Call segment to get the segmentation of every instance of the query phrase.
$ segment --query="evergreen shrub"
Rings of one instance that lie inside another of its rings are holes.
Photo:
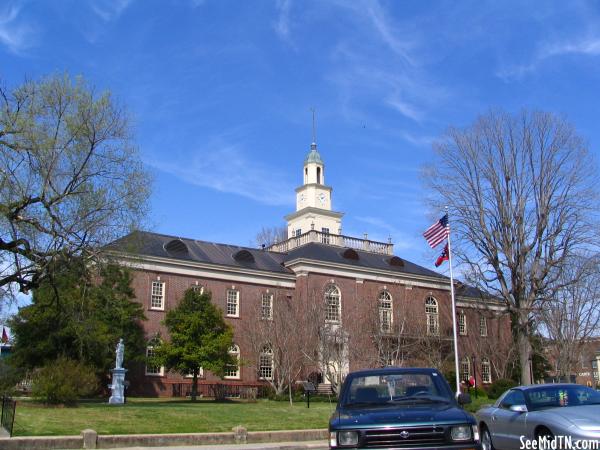
[[[39,370],[34,377],[32,389],[32,394],[33,398],[47,404],[62,404],[70,406],[76,405],[79,399],[95,393],[98,388],[98,381],[94,373],[94,369],[79,362],[67,358],[61,357],[53,363],[47,365]]]
[[[491,384],[487,391],[489,399],[495,399],[499,397],[507,390],[517,385],[516,381],[509,379],[498,379]]]

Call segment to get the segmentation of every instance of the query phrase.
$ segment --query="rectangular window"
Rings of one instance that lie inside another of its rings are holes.
[[[322,231],[321,241],[325,244],[329,244],[330,242],[329,232],[329,228],[323,227],[321,231]]]
[[[273,320],[273,294],[266,293],[262,295],[261,302],[261,319],[269,320]]]
[[[150,308],[153,309],[164,310],[164,291],[165,283],[160,281],[153,281],[151,287],[151,297]]]
[[[161,366],[151,365],[147,362],[145,372],[146,375],[163,376],[164,374],[164,367]],[[152,347],[147,347],[146,352],[146,357],[147,359],[151,358],[155,356],[154,348]]]
[[[461,335],[465,335],[467,334],[466,317],[463,313],[460,313],[458,317],[459,319],[459,334]]]
[[[486,318],[483,316],[481,316],[480,319],[480,336],[484,337],[488,335],[487,322]]]
[[[229,317],[239,317],[239,291],[235,290],[227,290],[226,311],[226,315]]]
[[[302,234],[301,229],[297,229],[296,231],[295,229],[295,237],[299,237]]]
[[[198,377],[199,379],[204,377],[203,369],[201,366],[199,369]],[[193,378],[193,373],[189,373],[185,375],[185,378]]]

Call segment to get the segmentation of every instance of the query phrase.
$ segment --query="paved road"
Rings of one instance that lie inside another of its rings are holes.
[[[327,441],[308,441],[304,442],[294,442],[272,443],[241,444],[233,445],[213,445],[191,446],[174,446],[152,447],[130,447],[114,449],[115,450],[260,450],[264,449],[275,450],[324,450],[328,449]]]

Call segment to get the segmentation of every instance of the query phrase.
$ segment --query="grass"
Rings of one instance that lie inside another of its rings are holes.
[[[262,400],[255,403],[238,402],[234,401],[222,403],[204,400],[193,403],[187,400],[129,398],[125,405],[109,405],[105,402],[95,401],[82,402],[78,407],[71,408],[45,406],[28,400],[18,401],[14,427],[14,436],[79,435],[82,429],[91,428],[102,434],[190,433],[195,432],[226,432],[239,424],[251,431],[326,428],[331,414],[335,408],[335,403],[319,402],[312,402],[309,410],[303,402],[295,402],[292,407],[286,402]],[[476,398],[472,395],[472,403],[464,406],[467,411],[474,412],[483,405],[495,402],[485,397]]]
[[[331,414],[335,408],[335,404],[312,402],[308,410],[305,403],[295,402],[292,407],[286,402],[262,400],[255,403],[235,402],[220,403],[204,400],[193,403],[188,400],[147,399],[129,398],[125,405],[111,405],[98,401],[83,402],[76,408],[47,407],[31,401],[18,401],[13,433],[17,436],[79,435],[83,429],[91,428],[102,434],[188,433],[199,432],[221,432],[230,431],[234,426],[241,425],[251,431],[326,428]]]

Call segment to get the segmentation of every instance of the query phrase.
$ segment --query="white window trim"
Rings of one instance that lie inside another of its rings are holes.
[[[325,311],[325,322],[332,324],[341,324],[342,320],[342,312],[341,291],[336,285],[332,284],[326,288],[324,296],[326,310]],[[331,291],[333,291],[334,289],[337,294],[337,319],[331,319],[327,318],[329,305],[327,297]]]
[[[236,375],[233,376],[229,375],[224,375],[224,379],[231,379],[238,380],[241,378],[240,361],[240,347],[234,344],[230,350],[229,349],[229,354],[236,357],[237,358],[237,362],[236,366],[237,368]],[[232,348],[235,348],[235,351],[232,351]]]
[[[159,372],[148,372],[148,366],[149,365],[145,364],[145,375],[147,376],[151,376],[160,377],[164,376],[164,366],[160,366],[160,368]],[[155,347],[150,345],[146,347],[146,358],[148,358],[149,349],[150,351],[154,349],[154,348]]]
[[[203,369],[204,368],[200,367],[198,375],[198,379],[203,378],[204,378],[204,374]],[[183,377],[185,378],[189,378],[189,379],[193,378],[193,374],[187,374]]]
[[[240,318],[240,291],[235,289],[228,289],[226,293],[226,317]],[[236,294],[236,313],[234,314],[230,314],[229,311],[229,293],[231,292],[235,292]]]
[[[264,347],[262,348],[259,354],[258,368],[259,376],[259,380],[273,380],[274,366],[273,350],[270,347],[268,351],[267,350],[266,352]],[[262,372],[261,357],[264,355],[268,355],[270,356],[271,364],[271,376],[269,377],[262,376]]]
[[[460,361],[459,370],[461,379],[458,381],[462,383],[465,379],[463,371],[463,365],[466,364],[468,368],[467,371],[467,377],[465,378],[469,379],[471,377],[472,373],[471,360],[467,357],[465,357]]]
[[[490,362],[488,358],[483,358],[482,361],[481,365],[482,375],[482,383],[485,384],[491,384],[492,382],[491,362]],[[483,369],[485,365],[487,367],[488,377],[487,379],[484,379],[484,371]]]
[[[156,280],[152,280],[150,288],[151,288],[150,297],[150,310],[154,310],[165,311],[165,299],[166,285],[164,281]],[[153,300],[155,296],[154,292],[154,285],[161,285],[161,307],[153,306]]]
[[[380,330],[387,333],[392,332],[393,328],[393,299],[391,295],[388,291],[384,290],[380,292],[378,298],[378,302],[380,322]],[[387,328],[384,325],[384,316],[389,313]],[[381,306],[383,302],[389,303],[389,308]]]
[[[458,321],[459,335],[463,335],[463,336],[467,335],[467,318],[464,312],[460,312],[458,317]]]
[[[271,293],[263,293],[261,296],[261,307],[260,316],[261,320],[273,320],[273,311],[274,295]],[[265,298],[269,298],[269,315],[267,316],[264,315],[264,303]]]
[[[487,319],[485,316],[480,316],[480,337],[486,337],[488,336],[488,332]]]
[[[440,332],[439,331],[440,327],[439,320],[439,306],[437,301],[434,297],[430,296],[425,299],[426,326],[427,326],[426,333],[429,336],[439,336]],[[428,305],[428,300],[433,300],[433,304]],[[428,308],[432,309],[435,308],[435,313],[433,310],[429,311],[427,310]],[[432,327],[429,325],[433,325]]]

